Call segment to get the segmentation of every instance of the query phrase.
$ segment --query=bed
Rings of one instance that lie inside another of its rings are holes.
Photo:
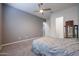
[[[58,39],[50,37],[41,37],[41,38],[34,40],[33,39],[32,48],[33,53],[34,53],[39,56],[79,56],[79,40],[77,39]]]

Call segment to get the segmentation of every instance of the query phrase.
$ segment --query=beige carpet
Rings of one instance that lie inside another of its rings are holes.
[[[34,40],[28,40],[30,41],[26,41],[18,43],[5,46],[4,46],[0,52],[0,55],[3,56],[35,56],[35,55],[32,51],[32,41]],[[1,55],[1,53],[2,53],[2,54]]]

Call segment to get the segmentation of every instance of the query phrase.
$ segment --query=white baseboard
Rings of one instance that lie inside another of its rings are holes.
[[[27,39],[14,42],[4,44],[0,45],[1,46],[0,49],[4,46],[11,45],[12,44],[19,43],[25,41],[31,40],[39,38],[40,37],[34,37],[36,38],[31,38]]]

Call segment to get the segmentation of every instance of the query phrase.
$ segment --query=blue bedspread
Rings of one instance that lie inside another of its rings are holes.
[[[79,57],[79,41],[75,39],[58,39],[50,37],[43,37],[38,39],[37,39],[33,41],[32,46],[32,48],[33,52],[37,54],[37,55],[41,55],[52,56],[73,56],[71,55],[77,56],[78,55]]]

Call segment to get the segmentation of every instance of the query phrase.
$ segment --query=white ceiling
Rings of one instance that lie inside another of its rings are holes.
[[[49,17],[51,14],[51,12],[56,12],[64,9],[69,8],[78,4],[74,3],[45,3],[43,4],[43,8],[51,8],[53,10],[49,12],[44,12],[44,16],[40,13],[35,12],[33,11],[39,10],[38,3],[9,3],[11,4],[7,4],[18,9],[23,10],[21,11],[27,12],[33,15],[43,18],[49,18]]]

